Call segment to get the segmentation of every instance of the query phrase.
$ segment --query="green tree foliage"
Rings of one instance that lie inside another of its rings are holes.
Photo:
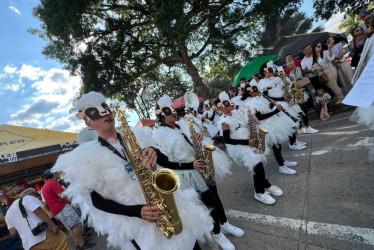
[[[339,30],[344,29],[345,29],[345,34],[348,35],[349,35],[350,31],[357,25],[360,25],[364,22],[362,21],[361,21],[360,17],[358,14],[350,13],[351,14],[347,15],[343,22],[338,26]]]
[[[306,17],[306,13],[300,12],[296,12],[294,13],[286,13],[280,18],[276,21],[267,23],[264,31],[259,42],[259,43],[263,48],[267,48],[275,46],[284,36],[288,36],[310,32],[313,24],[313,18]],[[316,32],[321,31],[322,27],[317,27],[312,31]]]
[[[317,18],[328,19],[334,14],[339,11],[341,12],[358,14],[361,10],[367,7],[370,2],[373,2],[370,0],[313,0],[313,6],[315,10],[315,17]]]
[[[116,97],[124,101],[130,106],[142,103],[137,98],[147,92],[150,87],[146,86],[149,80],[164,74],[165,69],[178,67],[186,72],[191,78],[194,89],[200,96],[209,97],[209,90],[204,83],[197,67],[198,59],[206,65],[222,61],[233,60],[237,53],[245,53],[246,45],[236,42],[240,37],[258,33],[262,25],[284,11],[296,8],[302,0],[287,0],[281,1],[259,0],[252,1],[244,0],[224,0],[220,1],[200,0],[147,0],[143,1],[133,0],[41,0],[40,5],[34,9],[34,15],[42,21],[41,29],[32,31],[48,41],[48,45],[43,49],[43,54],[50,58],[57,59],[69,70],[74,74],[81,74],[83,82],[83,92],[94,90],[102,92],[109,97]],[[158,85],[167,85],[170,80],[160,77]],[[146,118],[147,107],[143,110],[138,106],[137,112]],[[187,86],[178,86],[182,89]],[[174,86],[179,83],[175,81]]]

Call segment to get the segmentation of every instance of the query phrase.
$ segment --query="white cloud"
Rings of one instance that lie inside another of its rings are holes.
[[[10,9],[16,13],[20,15],[21,15],[21,13],[17,8],[13,6],[9,6],[9,10]]]
[[[17,67],[12,66],[8,65],[4,67],[4,72],[7,74],[13,74],[17,71]]]
[[[38,80],[41,76],[45,75],[46,72],[42,70],[42,69],[38,67],[34,67],[31,65],[23,64],[20,70],[19,69],[20,78],[27,78],[31,80]]]
[[[335,33],[342,33],[342,31],[338,28],[340,24],[344,19],[344,15],[346,14],[340,12],[334,15],[327,21],[323,27],[324,29],[324,31]]]

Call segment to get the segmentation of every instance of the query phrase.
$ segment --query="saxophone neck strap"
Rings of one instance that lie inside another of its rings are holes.
[[[106,140],[99,136],[98,139],[102,146],[107,147],[107,148],[118,156],[126,161],[128,161],[128,160],[125,153],[125,147],[121,137],[119,133],[117,133],[117,137],[119,141],[123,148],[123,155],[111,144]]]

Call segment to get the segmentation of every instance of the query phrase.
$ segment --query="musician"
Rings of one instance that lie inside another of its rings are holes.
[[[268,100],[261,96],[257,87],[253,85],[249,90],[251,98],[250,97],[249,101],[245,104],[250,107],[252,114],[256,116],[260,123],[261,128],[268,130],[268,134],[266,136],[266,141],[267,145],[272,145],[273,153],[276,160],[278,164],[280,173],[292,175],[292,174],[296,174],[296,170],[289,168],[297,166],[297,162],[290,161],[284,160],[282,154],[282,150],[281,143],[287,140],[289,135],[295,130],[291,127],[290,127],[287,121],[279,116],[279,114],[284,108],[280,105],[274,107]]]
[[[216,112],[211,108],[209,100],[205,100],[204,103],[204,111],[201,117],[202,124],[207,130],[208,131],[211,138],[219,137],[219,129],[215,126],[213,122],[216,115]]]
[[[73,204],[79,204],[82,210],[83,216],[88,216],[89,221],[99,234],[108,234],[107,240],[109,245],[123,249],[152,249],[156,248],[163,249],[193,249],[197,239],[202,241],[209,233],[212,221],[206,208],[199,205],[196,192],[191,189],[183,191],[177,190],[174,195],[183,225],[183,231],[169,240],[164,237],[163,232],[156,227],[155,222],[159,220],[161,212],[157,206],[148,206],[141,188],[134,171],[135,166],[132,166],[129,157],[130,152],[126,151],[122,140],[115,128],[114,116],[111,110],[107,105],[105,97],[101,94],[96,92],[91,92],[82,96],[76,103],[77,118],[85,121],[86,125],[96,130],[99,136],[97,140],[84,143],[74,150],[59,157],[52,171],[63,171],[65,175],[65,180],[71,183],[64,193],[69,197]],[[153,148],[148,147],[143,150],[142,155],[145,167],[152,167],[160,160],[157,154],[163,155]]]
[[[261,66],[260,71],[265,77],[260,81],[267,81],[265,91],[267,91],[270,98],[274,100],[277,104],[282,106],[282,108],[295,118],[299,118],[299,113],[303,113],[299,106],[295,106],[296,111],[290,108],[288,104],[284,99],[285,95],[285,86],[281,78],[274,76],[273,62],[269,62],[265,63]],[[301,142],[297,141],[296,136],[295,129],[298,128],[298,121],[294,121],[282,111],[279,115],[288,122],[290,127],[294,128],[294,132],[290,134],[289,141],[289,148],[293,150],[300,150],[306,148],[306,143]]]
[[[213,234],[213,239],[222,249],[235,249],[234,245],[229,241],[224,234],[231,234],[237,237],[242,237],[245,231],[232,225],[227,220],[223,206],[218,194],[215,180],[206,181],[199,172],[204,168],[204,160],[196,158],[193,142],[190,141],[190,137],[186,132],[181,130],[181,128],[177,123],[176,112],[171,106],[172,101],[167,95],[158,100],[156,107],[156,114],[159,127],[154,129],[153,134],[154,141],[156,141],[159,148],[168,158],[168,163],[161,166],[173,169],[180,177],[182,183],[181,188],[187,188],[191,187],[196,189],[200,194],[202,202],[209,208],[211,208],[211,215],[214,221]],[[202,142],[203,138],[201,132],[196,139]]]
[[[239,166],[244,165],[252,173],[254,182],[255,192],[255,199],[265,204],[270,205],[274,204],[275,200],[271,195],[276,196],[280,196],[284,193],[279,187],[270,184],[270,182],[266,179],[263,165],[269,152],[267,148],[263,154],[254,153],[254,149],[259,143],[258,139],[254,138],[250,138],[250,130],[248,118],[248,115],[252,116],[252,114],[248,114],[239,109],[235,110],[233,103],[229,100],[229,96],[224,92],[222,92],[219,99],[221,100],[217,105],[224,114],[221,119],[221,127],[220,127],[228,153],[236,162]],[[247,90],[243,93],[246,94]]]

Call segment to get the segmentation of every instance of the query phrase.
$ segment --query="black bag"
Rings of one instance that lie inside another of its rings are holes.
[[[19,202],[19,207],[21,211],[22,215],[27,221],[29,227],[33,235],[36,236],[41,233],[48,229],[48,224],[45,222],[40,222],[35,228],[31,229],[30,225],[27,218],[27,213],[22,203],[23,199],[22,197]]]

